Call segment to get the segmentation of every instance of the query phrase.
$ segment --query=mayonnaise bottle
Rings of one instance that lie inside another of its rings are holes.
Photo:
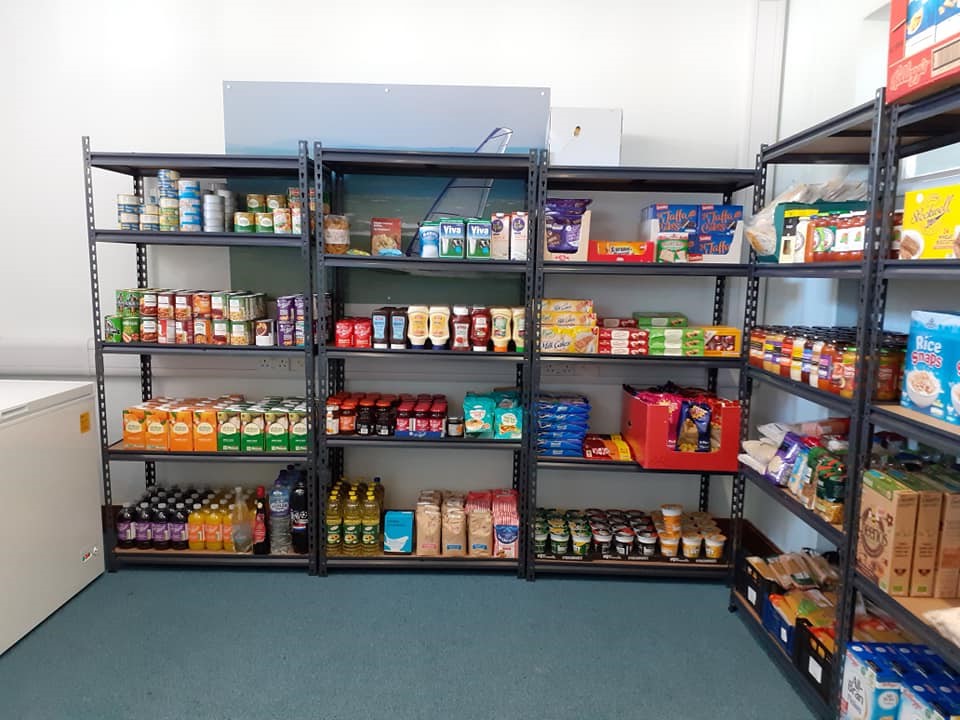
[[[511,339],[511,323],[512,313],[510,308],[502,307],[493,307],[490,309],[491,321],[491,338],[494,348],[494,352],[504,353],[508,351],[509,343]]]

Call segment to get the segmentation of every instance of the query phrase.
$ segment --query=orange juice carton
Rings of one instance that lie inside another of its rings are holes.
[[[960,185],[954,185],[907,192],[905,196],[902,228],[900,238],[900,259],[953,259],[960,258]]]
[[[857,562],[869,576],[873,578],[881,589],[893,596],[905,596],[909,594],[918,505],[918,494],[889,475],[876,470],[868,470],[863,473]]]
[[[145,424],[146,408],[143,404],[124,409],[122,414],[123,434],[122,447],[125,449],[134,449],[143,450],[146,446]]]
[[[169,411],[167,406],[156,406],[147,408],[145,418],[145,448],[149,450],[156,450],[169,451]]]
[[[190,452],[194,451],[193,434],[193,408],[189,406],[179,406],[171,409],[169,427],[170,435],[169,442],[171,451]]]
[[[218,450],[217,435],[217,409],[209,405],[195,407],[193,414],[193,438],[194,450],[200,452],[214,452]]]

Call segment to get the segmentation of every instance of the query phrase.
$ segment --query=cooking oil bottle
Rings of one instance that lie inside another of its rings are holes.
[[[343,517],[339,492],[336,490],[332,490],[328,497],[325,514],[326,542],[327,552],[331,554],[340,554],[343,549]]]
[[[343,510],[343,552],[347,555],[361,555],[361,540],[362,518],[361,505],[355,492],[351,491],[346,499]]]
[[[362,527],[361,542],[363,555],[375,555],[379,553],[380,541],[380,507],[372,487],[367,492],[362,505]]]

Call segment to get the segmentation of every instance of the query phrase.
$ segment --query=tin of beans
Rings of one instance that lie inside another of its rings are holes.
[[[275,343],[275,321],[271,319],[262,319],[254,321],[255,344],[258,346],[273,346]]]
[[[296,341],[296,323],[294,322],[282,321],[277,323],[277,331],[278,345],[286,347],[291,347],[295,345]]]
[[[188,318],[189,319],[179,319],[175,320],[175,332],[176,344],[193,344],[194,340],[193,335],[193,320]]]
[[[273,210],[273,224],[275,233],[289,234],[291,231],[291,213],[290,209],[281,207]]]
[[[140,323],[140,341],[146,343],[156,343],[158,339],[157,324],[157,317],[141,317],[139,321]]]
[[[230,321],[230,332],[229,345],[246,346],[253,344],[253,321]]]
[[[158,310],[157,301],[157,291],[150,289],[145,289],[139,293],[139,316],[146,317],[156,318]]]
[[[291,215],[291,228],[290,232],[299,236],[302,232],[302,211],[300,207],[293,207],[290,209]]]
[[[256,231],[255,216],[253,212],[234,212],[234,231],[240,233],[253,233]]]
[[[230,336],[230,321],[224,318],[212,319],[212,331],[211,344],[216,345],[228,345]]]
[[[135,343],[140,341],[140,317],[122,317],[122,343]]]
[[[214,292],[210,294],[210,316],[214,319],[222,319],[228,317],[229,307],[228,299],[230,294],[229,292]]]
[[[122,336],[123,332],[123,325],[122,318],[118,315],[110,315],[105,317],[103,326],[104,342],[117,343],[123,342]]]
[[[187,320],[192,318],[193,314],[192,309],[193,297],[193,293],[189,292],[177,292],[175,295],[175,308],[174,317],[178,320]]]
[[[272,212],[255,212],[256,232],[259,233],[273,233],[274,229],[273,216]]]
[[[194,344],[210,344],[212,337],[212,320],[207,317],[194,318],[193,323]]]
[[[192,299],[192,311],[195,318],[199,317],[208,318],[212,316],[212,304],[211,293],[205,292],[198,292],[193,294]]]
[[[171,345],[176,343],[176,321],[171,317],[159,317],[157,320],[157,342],[160,344],[169,344]]]
[[[175,319],[175,293],[168,291],[157,291],[157,317],[162,318]]]

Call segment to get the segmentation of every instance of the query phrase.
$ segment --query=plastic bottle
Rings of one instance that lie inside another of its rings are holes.
[[[309,517],[305,477],[302,473],[293,488],[290,501],[291,535],[293,551],[298,554],[307,554],[309,546]]]
[[[357,555],[361,553],[361,541],[362,519],[361,508],[356,493],[351,491],[346,500],[343,511],[343,552],[347,555]]]
[[[269,545],[271,554],[286,554],[291,551],[289,487],[282,483],[279,476],[277,482],[271,490],[269,497]],[[286,474],[281,472],[285,480]]]
[[[375,491],[371,488],[367,493],[362,505],[362,520],[361,543],[363,555],[377,555],[380,547],[380,506],[375,496]]]
[[[235,553],[250,553],[252,549],[252,535],[251,516],[244,493],[240,487],[236,487],[234,501],[231,512],[232,535]]]
[[[205,540],[204,535],[205,517],[206,513],[201,503],[194,503],[188,517],[187,527],[188,535],[188,548],[193,551],[201,551],[205,549]]]
[[[205,517],[204,530],[204,539],[206,551],[219,551],[223,550],[222,526],[222,517],[219,511],[219,503],[211,503]]]
[[[124,503],[121,510],[117,514],[116,522],[117,548],[129,549],[135,547],[136,535],[135,516],[132,507],[132,503]]]
[[[268,507],[265,490],[264,486],[257,486],[254,503],[253,526],[252,530],[253,552],[256,555],[266,555],[270,553],[270,537],[268,519]]]
[[[221,513],[223,545],[224,550],[230,552],[235,552],[235,546],[233,534],[233,515],[235,504],[229,503],[225,512]]]
[[[328,497],[325,513],[325,523],[327,552],[333,554],[338,554],[342,551],[343,543],[342,529],[343,519],[341,505],[341,500],[337,490],[333,490]]]
[[[138,549],[150,549],[152,546],[151,542],[152,538],[152,514],[149,502],[141,502],[136,514],[135,529],[135,544]]]
[[[177,502],[173,512],[168,519],[168,526],[170,537],[170,545],[173,550],[184,550],[188,549],[188,516],[183,502]]]

